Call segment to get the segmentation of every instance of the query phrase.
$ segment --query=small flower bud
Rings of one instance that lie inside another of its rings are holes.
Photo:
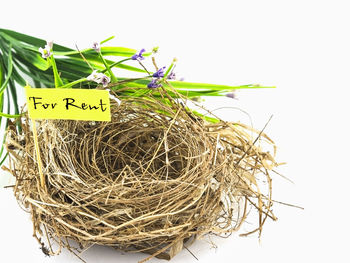
[[[96,52],[100,52],[101,48],[100,49],[100,44],[98,42],[94,42],[92,46],[92,47]]]

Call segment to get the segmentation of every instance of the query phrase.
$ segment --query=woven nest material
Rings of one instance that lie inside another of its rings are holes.
[[[33,136],[32,124],[26,117],[22,118],[22,130],[20,134],[12,129],[8,131],[7,146],[10,157],[9,171],[16,177],[14,192],[17,199],[31,213],[35,236],[48,254],[58,254],[63,246],[74,252],[69,240],[75,240],[82,248],[94,244],[108,245],[126,251],[141,251],[157,257],[170,259],[184,247],[186,243],[209,233],[221,235],[238,230],[247,216],[249,204],[258,210],[259,224],[252,232],[260,231],[267,217],[275,218],[271,211],[271,181],[269,172],[276,164],[269,152],[264,152],[254,139],[274,144],[265,134],[257,132],[241,124],[221,121],[214,124],[200,120],[179,103],[172,100],[166,105],[148,95],[143,98],[122,98],[122,104],[111,103],[112,122],[98,122],[63,120],[36,120],[45,187],[41,186]],[[51,243],[55,241],[59,246],[58,251],[53,251]],[[46,238],[45,247],[42,237]]]

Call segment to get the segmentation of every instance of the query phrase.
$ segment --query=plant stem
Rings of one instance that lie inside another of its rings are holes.
[[[120,64],[129,60],[131,60],[131,58],[126,58],[128,59],[124,59],[117,62],[115,62],[109,66],[110,69],[114,67],[119,64]],[[105,69],[101,71],[103,73],[107,71],[107,69]]]
[[[55,61],[53,54],[50,58],[50,60],[53,70],[54,76],[55,88],[60,88],[58,87],[63,86],[63,83],[59,75]]]
[[[143,68],[149,75],[152,75],[142,63],[140,60],[137,60],[139,63]]]
[[[70,88],[75,85],[81,83],[88,80],[86,79],[88,78],[81,78],[81,79],[74,81],[59,87],[60,88]]]
[[[111,77],[111,82],[116,82],[118,81],[116,77],[111,70],[104,58],[101,53],[101,51],[98,52],[100,58],[105,66],[106,70],[107,70]]]
[[[175,62],[175,58],[165,73],[163,79],[166,79],[168,75],[171,71],[173,69]]]

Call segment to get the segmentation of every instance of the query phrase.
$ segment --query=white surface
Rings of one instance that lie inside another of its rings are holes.
[[[59,1],[52,6],[46,1],[7,1],[1,4],[0,26],[47,39],[53,39],[59,43],[73,47],[76,43],[80,48],[84,48],[111,35],[117,35],[111,44],[132,47],[139,49],[160,45],[159,65],[168,64],[175,55],[179,59],[176,72],[190,81],[236,84],[258,83],[278,86],[276,90],[247,90],[238,93],[239,101],[223,98],[208,99],[206,105],[212,109],[225,105],[242,108],[251,114],[256,128],[262,128],[270,115],[274,116],[266,131],[276,142],[279,147],[278,160],[289,162],[278,170],[294,181],[295,185],[274,177],[274,199],[306,207],[303,211],[275,204],[274,211],[280,220],[266,223],[260,245],[256,237],[241,238],[236,235],[228,239],[217,240],[218,249],[210,249],[211,245],[206,241],[199,242],[189,249],[203,262],[291,262],[344,262],[348,260],[346,239],[349,235],[348,195],[349,173],[347,168],[349,143],[348,106],[350,43],[348,36],[350,20],[346,1],[251,1],[236,1]],[[65,251],[58,257],[45,258],[32,236],[32,227],[29,217],[17,205],[10,190],[0,189],[0,224],[2,228],[0,240],[0,262],[80,262]],[[84,259],[91,263],[100,262],[133,262],[142,259],[144,255],[126,255],[107,248],[95,247],[83,254]],[[224,118],[240,119],[248,123],[248,118],[234,110],[219,111]],[[197,262],[185,249],[171,262]],[[1,171],[1,185],[6,183],[5,173]],[[163,262],[153,258],[151,262]]]

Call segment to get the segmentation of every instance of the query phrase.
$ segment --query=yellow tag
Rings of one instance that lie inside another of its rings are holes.
[[[82,120],[111,121],[109,92],[106,90],[84,89],[36,89],[25,86],[27,103],[30,118],[35,119],[59,119]]]

